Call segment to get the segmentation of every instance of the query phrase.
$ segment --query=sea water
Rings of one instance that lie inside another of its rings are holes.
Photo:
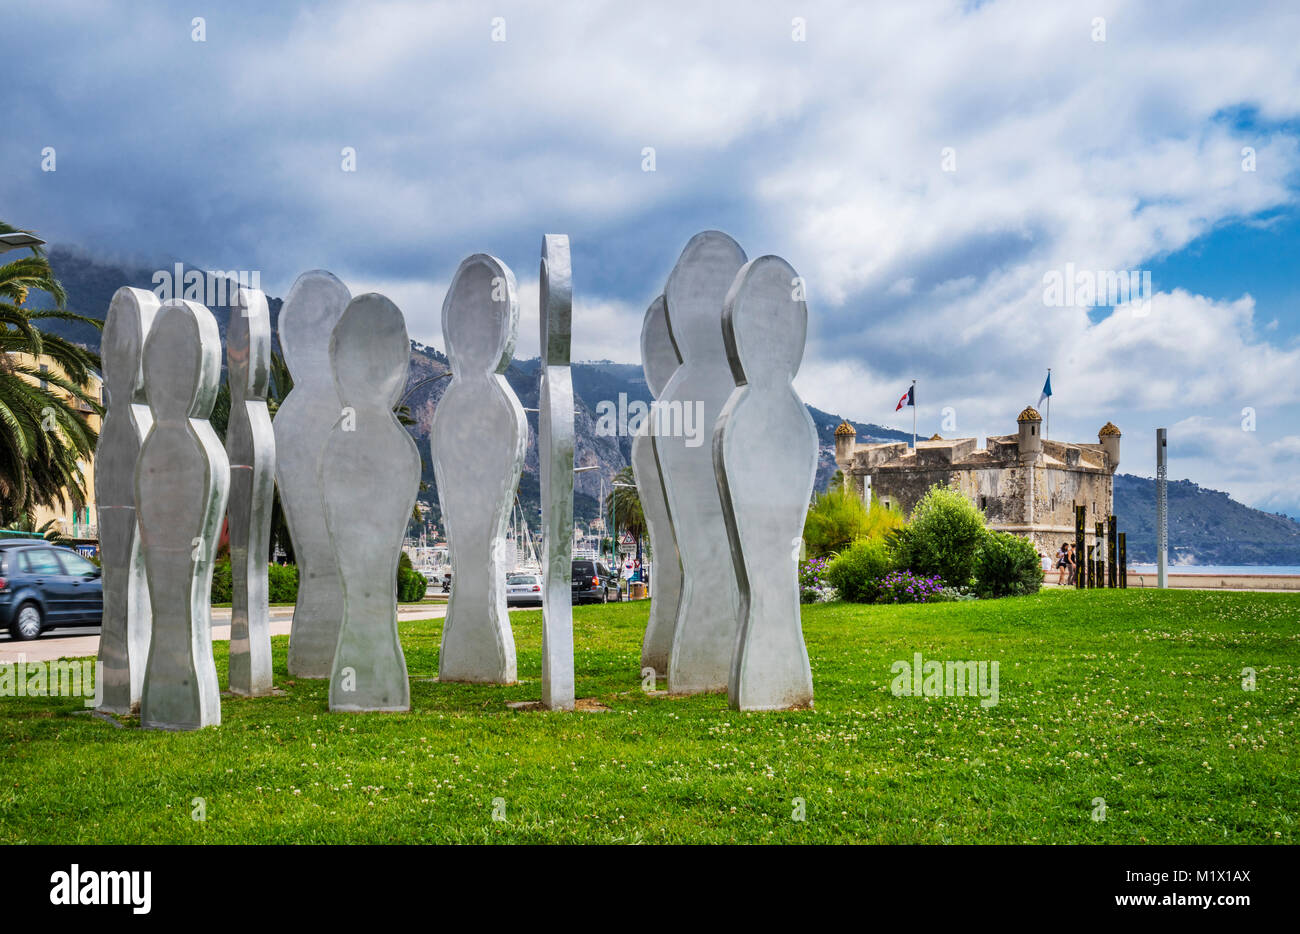
[[[1300,565],[1252,566],[1196,565],[1172,565],[1167,566],[1167,574],[1201,574],[1231,576],[1240,575],[1254,575],[1283,576],[1300,575]],[[1129,563],[1129,574],[1157,574],[1156,564],[1139,564]]]

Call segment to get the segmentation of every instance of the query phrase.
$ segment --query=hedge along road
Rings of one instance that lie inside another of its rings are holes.
[[[55,661],[62,658],[78,658],[98,655],[99,638],[98,627],[71,627],[55,629],[32,641],[15,641],[6,632],[0,629],[0,664],[14,663],[19,661],[34,662]],[[404,622],[445,617],[446,604],[399,605],[398,620]],[[272,636],[289,635],[294,611],[292,607],[271,607],[270,612],[270,632]],[[230,608],[213,608],[213,641],[230,641]]]

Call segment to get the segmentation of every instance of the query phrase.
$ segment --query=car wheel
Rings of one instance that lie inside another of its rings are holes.
[[[10,629],[11,639],[25,641],[33,640],[39,637],[43,627],[43,623],[40,609],[35,603],[27,602],[20,607]]]

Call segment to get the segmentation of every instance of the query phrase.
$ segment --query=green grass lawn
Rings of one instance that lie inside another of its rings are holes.
[[[912,607],[817,606],[805,608],[804,625],[816,683],[815,711],[739,714],[719,695],[678,698],[644,695],[637,672],[647,602],[575,610],[577,693],[608,705],[609,712],[515,712],[505,703],[539,697],[540,612],[513,614],[522,682],[509,688],[435,683],[441,621],[401,625],[413,696],[410,714],[328,714],[325,682],[288,680],[284,667],[287,638],[275,638],[277,697],[223,700],[222,726],[190,734],[146,732],[87,715],[80,699],[0,697],[0,841],[12,843],[465,842],[1295,843],[1300,800],[1296,731],[1300,692],[1300,596],[1131,590],[1046,592],[1036,597]],[[926,659],[999,661],[999,704],[985,708],[976,697],[894,697],[890,664],[920,651]],[[1256,690],[1242,690],[1242,669],[1255,669]],[[196,797],[205,800],[206,820],[192,820]],[[218,643],[217,665],[225,684],[225,643]],[[1106,821],[1092,820],[1098,797],[1105,799]],[[806,819],[791,819],[800,798]]]

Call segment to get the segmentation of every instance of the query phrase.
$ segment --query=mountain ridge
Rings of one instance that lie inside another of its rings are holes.
[[[1300,564],[1300,521],[1247,507],[1220,491],[1203,488],[1189,480],[1169,481],[1171,562],[1209,564]],[[651,398],[639,365],[602,360],[571,363],[575,395],[576,466],[596,466],[575,476],[575,512],[580,522],[589,522],[598,512],[597,502],[602,490],[608,493],[614,474],[630,462],[631,437],[598,435],[596,410],[602,401],[616,404],[620,396],[648,403]],[[124,285],[152,290],[154,270],[97,261],[79,250],[56,246],[49,250],[50,261],[68,294],[68,308],[102,320],[115,289]],[[413,340],[406,401],[414,423],[412,430],[423,460],[421,501],[428,505],[435,524],[440,516],[429,452],[429,429],[434,411],[448,380],[423,381],[449,372],[448,358],[436,348]],[[1132,562],[1155,561],[1155,480],[1117,473],[1115,483],[1115,513],[1127,536],[1128,555]],[[537,453],[537,412],[526,412],[530,436],[518,495],[526,516],[532,523],[540,517]],[[824,490],[837,469],[834,460],[834,433],[842,417],[807,405],[820,439],[816,489]],[[537,408],[539,358],[514,359],[504,374],[525,408]],[[909,432],[849,419],[859,442],[911,440]],[[53,320],[46,325],[51,331],[98,349],[99,332],[88,326]],[[278,317],[283,301],[268,296],[275,344],[278,348]],[[229,303],[211,307],[223,337],[230,312]],[[207,273],[198,267],[183,265],[183,269]]]

